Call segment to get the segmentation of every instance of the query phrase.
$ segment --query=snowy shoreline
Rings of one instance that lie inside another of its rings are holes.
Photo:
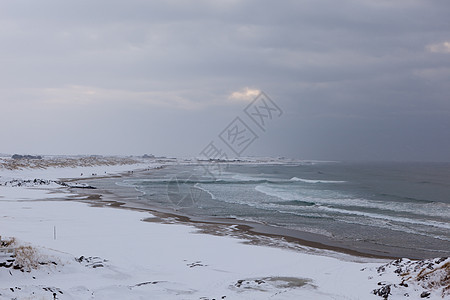
[[[414,269],[418,264],[405,260],[379,268],[389,260],[363,258],[353,259],[349,256],[345,259],[289,249],[243,243],[242,239],[199,233],[199,229],[191,225],[177,223],[141,222],[157,217],[148,212],[108,207],[93,207],[88,204],[66,199],[81,200],[78,195],[68,193],[67,189],[54,185],[39,187],[0,187],[0,234],[3,240],[13,236],[17,241],[15,247],[30,245],[36,250],[35,257],[39,267],[29,271],[11,267],[0,267],[0,299],[30,298],[59,299],[277,299],[381,299],[387,294],[389,299],[404,299],[408,293],[408,299],[442,299],[445,287],[424,288],[425,281],[421,282],[401,277],[395,270],[401,267],[409,267],[409,273],[419,272],[427,268],[431,272],[449,264],[449,260],[433,260]],[[149,162],[139,164],[64,168],[9,170],[0,169],[0,181],[13,178],[27,180],[33,178],[52,180],[63,178],[79,178],[81,174],[115,174],[149,167]],[[235,229],[232,225],[222,225],[231,231]]]
[[[176,209],[164,208],[147,204],[136,202],[135,198],[139,196],[141,192],[136,192],[134,187],[120,185],[120,188],[114,188],[110,186],[105,189],[100,188],[76,191],[81,195],[87,199],[86,202],[96,206],[110,206],[133,210],[142,211],[150,213],[153,216],[142,221],[165,223],[173,223],[182,224],[195,227],[200,231],[209,234],[231,236],[249,243],[263,245],[268,245],[277,247],[294,249],[312,253],[319,253],[340,258],[350,257],[354,260],[371,258],[385,260],[396,259],[401,257],[395,257],[375,251],[371,252],[363,252],[343,247],[339,243],[328,240],[317,234],[307,233],[267,224],[241,219],[198,216],[190,215]],[[74,181],[88,186],[91,184],[97,187],[98,177],[94,180],[86,178],[86,179]],[[127,173],[126,176],[139,176],[140,171],[135,171],[134,174]]]

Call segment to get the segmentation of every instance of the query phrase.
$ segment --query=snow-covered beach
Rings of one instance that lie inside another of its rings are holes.
[[[263,299],[443,299],[449,292],[449,259],[435,259],[417,263],[406,259],[395,261],[358,257],[327,251],[310,251],[306,248],[295,250],[291,247],[275,247],[245,243],[245,238],[200,233],[198,228],[188,224],[175,222],[141,222],[154,217],[150,212],[142,210],[119,209],[115,207],[95,207],[81,196],[55,182],[65,178],[84,178],[88,176],[107,176],[158,167],[160,163],[150,160],[134,160],[126,158],[105,161],[99,158],[76,164],[77,158],[68,165],[37,166],[24,165],[14,168],[0,168],[0,235],[5,244],[0,250],[0,299]],[[34,185],[34,179],[49,180],[48,184]],[[12,258],[10,249],[26,249]],[[235,225],[222,225],[224,229],[235,230]],[[8,245],[10,239],[15,239],[15,243]]]

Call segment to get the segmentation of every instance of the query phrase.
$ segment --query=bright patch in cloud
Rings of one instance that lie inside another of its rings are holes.
[[[434,44],[429,45],[425,48],[430,52],[435,53],[450,53],[450,42],[447,41],[445,42]]]
[[[247,87],[242,90],[234,92],[230,95],[229,99],[235,101],[251,101],[257,97],[260,93],[261,91],[257,89],[251,89]]]

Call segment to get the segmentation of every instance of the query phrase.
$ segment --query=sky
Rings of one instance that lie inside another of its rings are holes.
[[[450,2],[446,0],[311,0],[279,1],[251,0],[191,1],[98,0],[94,1],[2,0],[0,6],[0,153],[41,154],[100,154],[182,156],[198,156],[202,153],[224,153],[228,156],[267,156],[322,160],[419,161],[450,161],[450,14]]]

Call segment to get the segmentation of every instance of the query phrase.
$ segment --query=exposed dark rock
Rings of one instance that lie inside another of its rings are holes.
[[[383,297],[384,299],[388,299],[388,298],[391,293],[391,285],[384,285],[384,286],[378,289],[373,290],[373,292],[375,295]]]
[[[87,267],[94,268],[106,267],[105,266],[104,262],[105,263],[108,261],[99,257],[88,257],[80,256],[79,258],[75,258],[76,261],[82,264]]]
[[[12,179],[14,180],[7,181],[1,184],[5,185],[3,186],[20,187],[28,187],[45,185],[49,185],[53,183],[61,186],[70,188],[89,189],[96,189],[95,187],[85,184],[76,183],[72,184],[68,184],[62,181],[47,180],[43,179],[26,180],[16,179]]]
[[[430,292],[426,291],[425,291],[421,293],[420,297],[422,298],[426,298],[430,296],[432,294]]]
[[[444,298],[450,295],[450,260],[447,256],[442,258],[426,259],[422,260],[398,259],[387,264],[381,266],[376,269],[380,277],[387,275],[390,277],[393,273],[397,277],[393,279],[389,278],[389,282],[383,281],[378,282],[378,285],[383,287],[373,290],[373,294],[386,298],[390,295],[396,295],[401,293],[411,295],[413,294],[417,297],[426,298],[430,296],[432,292],[437,292]],[[421,289],[423,292],[419,293]]]
[[[38,160],[42,159],[42,156],[25,155],[14,154],[12,157],[12,159],[38,159]]]

